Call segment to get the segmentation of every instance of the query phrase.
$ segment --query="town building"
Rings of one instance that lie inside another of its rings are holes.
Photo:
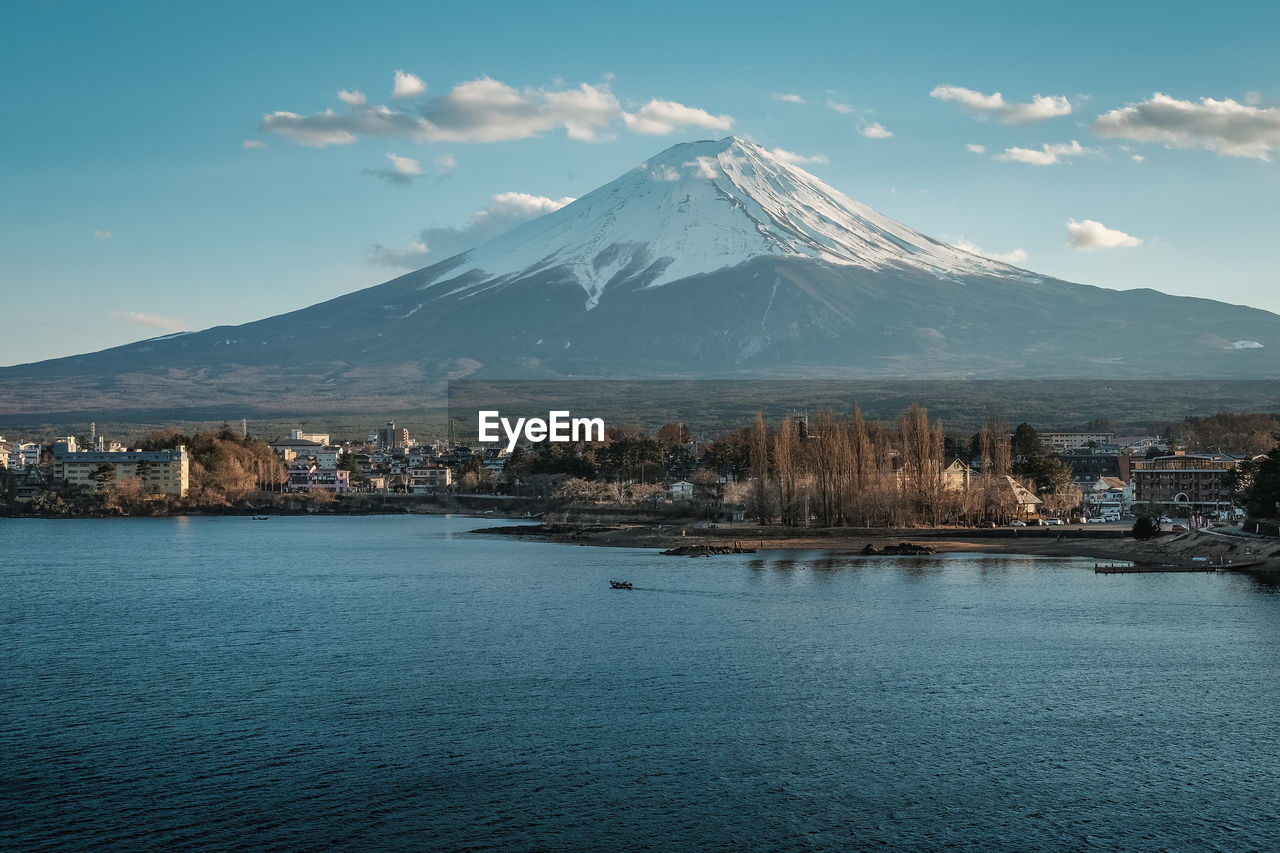
[[[1130,476],[1130,458],[1127,454],[1103,452],[1062,452],[1054,455],[1070,468],[1074,483],[1083,489],[1088,489],[1102,477],[1113,477],[1128,483]]]
[[[297,459],[307,460],[325,447],[321,443],[305,438],[288,437],[269,444],[272,450],[281,456],[285,462],[291,462]]]
[[[75,452],[66,450],[67,441],[55,442],[53,473],[54,482],[73,488],[96,490],[109,483],[132,479],[139,480],[147,494],[161,494],[186,497],[189,487],[189,457],[184,446],[169,450],[151,451],[134,450],[119,452]],[[112,475],[108,478],[102,476],[104,471],[110,471]]]
[[[13,447],[12,443],[7,441],[0,435],[0,468],[10,468],[10,457]]]
[[[1080,448],[1101,445],[1112,445],[1116,443],[1116,434],[1112,432],[1045,432],[1037,434],[1041,443],[1048,446],[1053,453],[1063,453]]]
[[[1212,454],[1180,454],[1132,461],[1132,478],[1134,493],[1134,511],[1154,515],[1204,515],[1232,507],[1232,500],[1229,479],[1238,466],[1239,460],[1234,457]]]
[[[331,444],[330,435],[318,433],[307,433],[299,429],[290,430],[286,438],[310,441],[320,445],[327,445]]]
[[[440,465],[424,465],[411,470],[409,475],[410,479],[409,491],[414,494],[428,494],[447,490],[453,483],[452,471],[449,467]]]
[[[336,493],[350,492],[350,472],[342,469],[325,469],[313,464],[302,463],[289,468],[287,490],[308,492],[321,491],[330,491]]]

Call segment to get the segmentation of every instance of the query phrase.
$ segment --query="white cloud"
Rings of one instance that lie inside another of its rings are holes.
[[[780,148],[776,148],[769,152],[773,157],[783,162],[795,165],[812,164],[827,164],[829,161],[826,155],[820,153],[811,156],[807,156],[796,153]]]
[[[264,149],[268,147],[267,143],[259,140],[248,139],[243,141],[241,145],[242,149],[247,150]]]
[[[705,179],[714,179],[719,175],[718,162],[715,157],[705,156],[699,156],[692,161],[684,162],[684,166],[694,167],[698,176]]]
[[[798,104],[805,104],[806,102],[804,98],[797,94],[785,93],[776,93],[772,96],[775,101]]]
[[[413,98],[423,96],[427,91],[427,84],[415,75],[398,69],[394,76],[394,83],[391,98],[396,99]]]
[[[983,154],[985,151],[985,146],[978,144],[971,144],[966,144],[966,150],[972,153],[977,154]]]
[[[1064,158],[1096,153],[1094,150],[1081,146],[1075,139],[1069,143],[1053,144],[1044,144],[1040,150],[1016,147],[1006,149],[1002,154],[995,155],[994,160],[1020,162],[1039,166],[1055,164],[1061,162]]]
[[[384,246],[380,244],[372,244],[366,251],[365,256],[369,263],[382,266],[409,268],[417,268],[422,266],[430,251],[424,242],[412,242],[408,246],[398,249]]]
[[[996,116],[1003,124],[1022,124],[1070,114],[1072,110],[1070,102],[1063,96],[1057,95],[1047,96],[1035,95],[1030,103],[1007,103],[999,92],[990,95],[962,87],[938,85],[929,93],[932,98],[959,102],[964,110],[981,117]]]
[[[847,104],[830,99],[828,99],[826,103],[826,107],[831,110],[840,114],[850,114],[854,112],[853,107]]]
[[[149,313],[125,311],[112,311],[110,316],[114,319],[137,325],[160,330],[166,332],[173,332],[189,330],[191,326],[184,320],[177,318],[167,317]]]
[[[1006,253],[990,252],[984,250],[967,240],[962,238],[951,243],[954,247],[973,254],[1006,263],[1015,265],[1023,263],[1028,259],[1028,253],[1022,249],[1016,248]]]
[[[435,158],[434,165],[437,174],[441,176],[451,176],[456,172],[457,166],[457,162],[455,158],[452,154],[444,154]]]
[[[660,100],[654,99],[645,104],[635,113],[623,113],[623,118],[627,128],[633,132],[650,135],[666,135],[677,131],[687,126],[692,126],[721,131],[727,131],[732,127],[733,118],[725,114],[717,116],[699,108],[689,107],[673,101]]]
[[[507,192],[493,195],[485,207],[470,216],[463,227],[433,227],[422,230],[415,241],[403,249],[389,248],[380,244],[371,245],[366,251],[366,258],[370,263],[387,266],[415,268],[422,265],[429,253],[441,261],[471,248],[520,224],[556,210],[575,200],[569,197],[555,199],[518,192]]]
[[[1245,95],[1245,104],[1252,106],[1256,106],[1260,104],[1262,100],[1262,97],[1260,93],[1256,91],[1248,91]]]
[[[110,239],[112,236],[112,231],[105,229],[94,229],[92,233],[95,239]]]
[[[1271,152],[1280,148],[1280,108],[1264,108],[1242,104],[1231,99],[1217,100],[1205,98],[1196,103],[1177,99],[1157,92],[1148,101],[1113,110],[1098,117],[1090,129],[1096,136],[1158,143],[1177,148],[1211,150],[1223,156],[1269,160]]]
[[[1132,162],[1139,163],[1144,162],[1145,158],[1143,155],[1135,154],[1131,156]]]
[[[393,153],[388,153],[387,158],[391,163],[393,168],[397,173],[405,175],[421,175],[422,171],[419,162],[412,158],[399,156]]]
[[[362,93],[358,91],[351,91],[340,89],[337,93],[338,99],[349,106],[361,106],[367,104],[367,97]]]
[[[390,152],[386,156],[391,165],[390,169],[376,169],[365,170],[365,173],[379,178],[391,184],[406,185],[412,182],[414,178],[423,174],[419,162],[413,158],[400,156]]]
[[[681,176],[677,170],[668,165],[662,165],[650,171],[650,176],[655,180],[667,182],[674,182],[680,180]]]
[[[1094,220],[1070,220],[1067,224],[1068,235],[1067,240],[1069,246],[1077,250],[1086,251],[1107,248],[1132,247],[1141,245],[1143,240],[1118,230],[1109,228]]]
[[[575,89],[555,90],[526,88],[521,91],[488,77],[459,84],[446,94],[414,107],[412,112],[367,104],[349,104],[345,114],[329,110],[307,116],[281,110],[263,116],[259,130],[280,134],[301,144],[316,147],[351,144],[360,136],[385,138],[402,137],[428,142],[494,142],[527,138],[562,127],[571,138],[593,141],[596,131],[622,115],[619,103],[606,86],[596,87],[584,84]]]
[[[689,126],[728,131],[734,119],[667,100],[651,100],[634,113],[625,113],[606,82],[598,85],[582,84],[573,88],[516,88],[487,77],[459,84],[444,95],[403,108],[370,104],[355,97],[358,93],[343,92],[344,113],[330,109],[310,115],[278,110],[264,116],[258,129],[278,134],[304,145],[316,147],[353,144],[360,136],[384,138],[402,137],[421,142],[484,143],[530,138],[561,128],[573,140],[599,141],[601,131],[620,119],[631,131],[646,134],[668,134]]]
[[[876,122],[863,127],[859,132],[864,137],[872,139],[884,139],[893,137],[893,133],[884,127],[880,123]]]

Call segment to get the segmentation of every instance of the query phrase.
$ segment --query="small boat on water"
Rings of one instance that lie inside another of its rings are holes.
[[[610,585],[612,589],[633,590],[633,584],[628,581],[622,581],[610,580]]]
[[[254,516],[253,519],[258,521],[269,520],[269,516]]]

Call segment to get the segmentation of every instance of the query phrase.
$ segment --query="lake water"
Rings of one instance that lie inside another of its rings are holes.
[[[483,522],[465,518],[329,518],[0,521],[0,848],[7,850],[339,849],[696,850],[730,849],[1255,850],[1280,849],[1280,593],[1245,576],[1200,574],[1095,576],[1090,561],[974,555],[881,559],[781,552],[698,559],[468,535]],[[635,591],[610,591],[610,578],[632,580]]]

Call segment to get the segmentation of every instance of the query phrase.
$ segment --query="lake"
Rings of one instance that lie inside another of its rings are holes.
[[[732,849],[1229,850],[1280,848],[1280,595],[1275,587],[1234,574],[1094,575],[1091,561],[971,554],[895,559],[784,551],[699,559],[473,535],[487,521],[457,517],[0,520],[0,848],[7,850],[339,849],[682,850]],[[632,580],[634,591],[610,590],[609,579]]]

